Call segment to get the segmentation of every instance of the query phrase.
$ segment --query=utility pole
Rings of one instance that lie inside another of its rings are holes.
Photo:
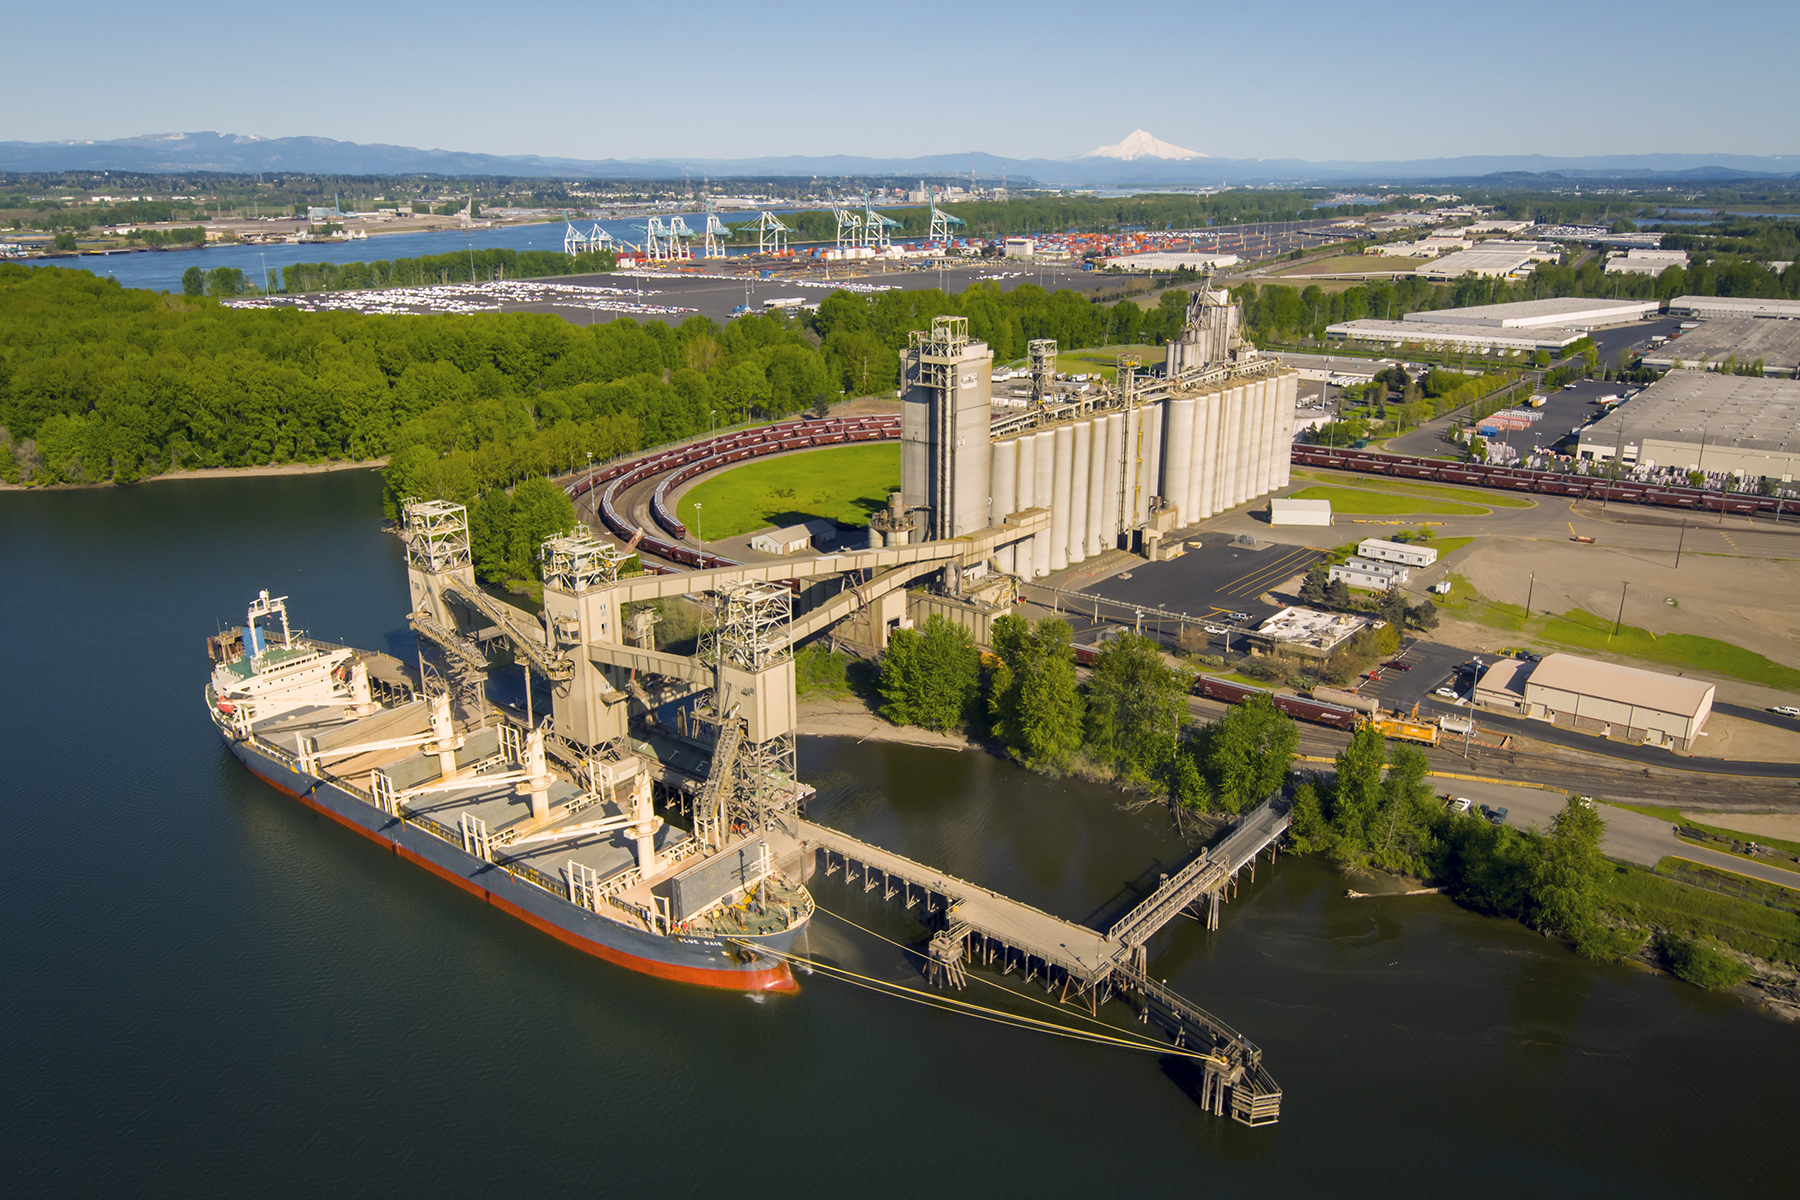
[[[1528,618],[1531,611],[1532,598],[1535,580],[1535,572],[1532,572],[1528,579],[1528,595],[1526,609],[1526,617]]]
[[[1681,531],[1678,540],[1677,556],[1675,562],[1675,569],[1678,569],[1685,537],[1686,521],[1684,520],[1682,524]]]
[[[1615,627],[1613,634],[1616,636],[1619,632],[1622,621],[1622,616],[1629,584],[1626,582],[1622,584],[1621,599],[1618,614],[1615,621]]]

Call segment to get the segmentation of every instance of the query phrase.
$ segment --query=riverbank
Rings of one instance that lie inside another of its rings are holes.
[[[828,697],[814,696],[799,700],[796,732],[803,736],[840,737],[854,738],[858,742],[874,741],[961,751],[982,749],[979,745],[963,734],[942,734],[920,728],[894,725],[856,697]]]
[[[252,467],[212,468],[173,471],[145,477],[136,483],[200,479],[235,479],[318,474],[361,469],[378,469],[387,466],[388,459],[384,457],[366,460],[344,461],[334,460],[322,463],[274,464]],[[108,481],[89,484],[72,484],[62,483],[38,487],[0,482],[0,491],[67,491],[128,486]]]

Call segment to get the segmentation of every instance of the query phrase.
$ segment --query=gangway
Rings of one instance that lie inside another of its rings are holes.
[[[1206,850],[1180,871],[1162,881],[1152,895],[1113,924],[1107,937],[1128,950],[1133,968],[1143,970],[1145,963],[1145,944],[1161,928],[1201,897],[1211,897],[1207,928],[1216,929],[1225,887],[1243,867],[1253,864],[1260,851],[1273,845],[1290,825],[1287,807],[1279,797],[1272,797],[1241,818],[1236,828],[1218,845]]]

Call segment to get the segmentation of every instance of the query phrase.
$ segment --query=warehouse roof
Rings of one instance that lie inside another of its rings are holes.
[[[1719,316],[1739,315],[1744,316],[1800,318],[1800,300],[1766,299],[1739,297],[1680,296],[1669,301],[1669,312],[1674,315]]]
[[[1581,330],[1553,327],[1517,329],[1466,322],[1446,322],[1400,321],[1365,318],[1328,326],[1327,335],[1355,341],[1370,341],[1400,344],[1417,343],[1496,347],[1508,349],[1563,349],[1585,335]]]
[[[1287,511],[1305,511],[1331,513],[1331,502],[1326,500],[1272,498],[1270,502],[1271,509],[1279,509]]]
[[[1541,687],[1588,696],[1646,709],[1693,718],[1710,705],[1715,688],[1709,683],[1561,653],[1551,653],[1537,663],[1526,681],[1528,687]]]
[[[1800,451],[1800,382],[1783,379],[1729,375],[1693,370],[1673,371],[1581,432],[1581,445],[1641,445],[1644,439],[1710,447],[1787,452]]]
[[[1656,311],[1659,306],[1657,301],[1599,299],[1563,297],[1409,313],[1404,320],[1438,324],[1449,323],[1469,323],[1510,328],[1527,328],[1545,326],[1569,328],[1634,321]]]
[[[1647,364],[1668,369],[1677,360],[1692,367],[1704,359],[1717,366],[1730,356],[1745,365],[1763,359],[1765,371],[1792,373],[1800,361],[1800,321],[1770,320],[1746,315],[1705,320],[1696,328],[1644,355]]]

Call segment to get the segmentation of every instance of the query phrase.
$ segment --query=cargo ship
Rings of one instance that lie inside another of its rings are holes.
[[[372,685],[370,666],[385,657],[313,639],[290,627],[286,599],[263,591],[249,605],[243,625],[206,640],[213,669],[204,693],[207,712],[236,759],[273,788],[545,933],[596,957],[645,974],[679,982],[750,992],[798,990],[784,957],[810,920],[815,905],[805,888],[779,869],[759,832],[734,823],[704,841],[657,816],[648,762],[615,750],[577,755],[561,744],[548,753],[546,729],[489,710],[477,721],[453,719],[450,694],[430,678]]]

